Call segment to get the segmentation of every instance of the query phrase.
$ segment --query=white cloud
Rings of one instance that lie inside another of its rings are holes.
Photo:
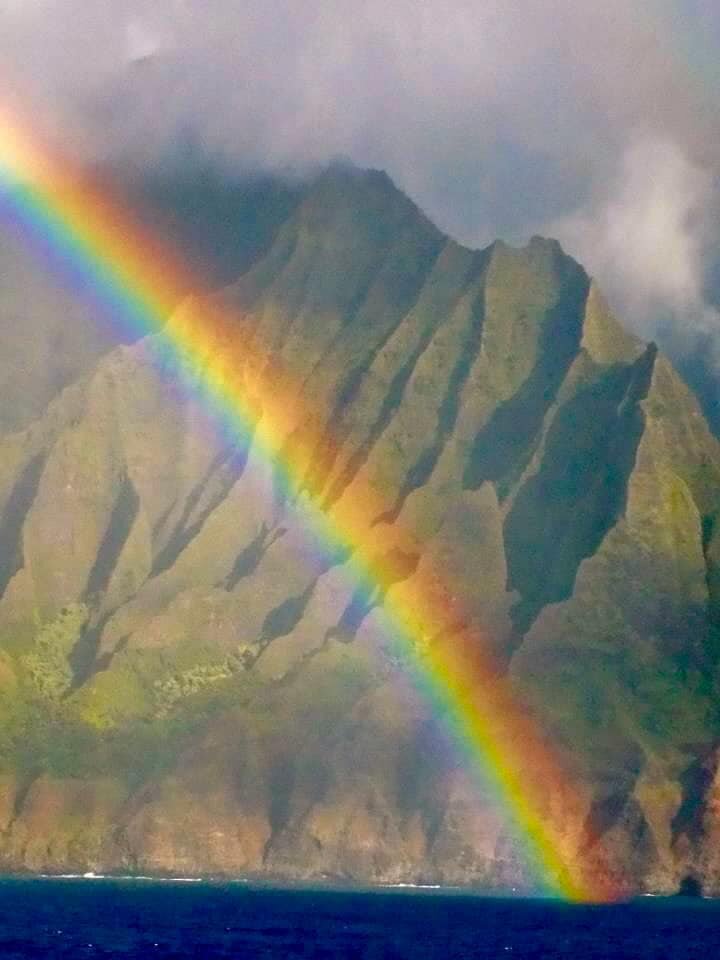
[[[615,302],[621,314],[629,317],[649,334],[671,317],[678,324],[682,319],[707,327],[715,324],[717,314],[705,304],[705,268],[709,247],[718,241],[713,235],[718,209],[711,172],[694,163],[678,145],[663,139],[644,139],[630,145],[622,159],[618,172],[606,185],[605,190],[582,209],[571,216],[548,225],[548,231],[559,237],[592,271]]]
[[[131,18],[126,27],[126,56],[129,61],[138,61],[158,53],[163,49],[163,43],[160,35],[140,19]]]
[[[606,0],[602,5],[566,0],[318,0],[310,5],[291,0],[26,0],[0,0],[0,73],[38,122],[52,126],[67,146],[97,158],[121,154],[123,162],[148,163],[165,154],[169,140],[188,131],[235,169],[255,166],[304,167],[344,154],[359,164],[385,168],[443,228],[469,243],[482,244],[499,235],[516,242],[535,232],[557,233],[649,330],[652,311],[699,311],[708,229],[720,174],[720,96],[710,71],[702,73],[683,57],[693,47],[692,24],[707,37],[718,36],[720,6],[677,0],[678,9],[693,7],[693,16],[665,18],[663,4]],[[156,50],[162,54],[148,70],[133,62]]]

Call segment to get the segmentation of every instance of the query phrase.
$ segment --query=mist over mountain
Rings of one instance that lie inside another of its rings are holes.
[[[342,155],[363,168],[384,169],[446,232],[472,246],[484,246],[496,238],[520,244],[535,233],[555,237],[597,277],[612,307],[637,334],[652,340],[666,323],[689,355],[703,336],[717,366],[717,300],[708,281],[717,270],[719,155],[717,54],[720,14],[711,0],[654,0],[640,7],[617,0],[598,5],[561,0],[429,0],[420,11],[406,0],[389,5],[375,0],[320,0],[311,10],[287,0],[213,0],[212,11],[196,0],[63,0],[7,0],[0,4],[0,57],[7,100],[32,124],[82,160],[145,171],[163,166],[175,143],[191,141],[228,172],[291,170],[300,177]]]
[[[398,586],[435,568],[453,585],[517,692],[534,710],[577,785],[571,797],[548,793],[543,815],[554,820],[566,862],[585,860],[591,843],[604,844],[610,868],[637,890],[673,890],[692,869],[710,892],[720,889],[717,806],[720,450],[691,391],[658,348],[628,332],[608,307],[595,280],[553,240],[536,237],[519,249],[499,241],[476,251],[447,237],[383,172],[335,164],[306,180],[223,180],[212,175],[125,184],[141,213],[210,271],[223,302],[236,311],[239,337],[264,345],[266,383],[283,368],[318,415],[317,447],[293,455],[306,465],[306,490],[328,509],[369,482],[383,497],[368,523]],[[239,450],[214,430],[199,402],[177,390],[173,367],[160,371],[150,362],[147,342],[121,343],[83,303],[55,290],[40,268],[19,286],[16,267],[0,269],[0,334],[8,345],[32,321],[38,335],[20,339],[30,377],[14,377],[16,354],[0,349],[0,473],[0,861],[4,869],[226,874],[303,880],[416,881],[528,887],[534,880],[494,795],[473,781],[435,714],[410,683],[406,664],[378,638],[377,617],[385,597],[356,595],[345,572],[353,557],[316,558],[307,550],[302,497],[281,496],[254,442]],[[3,249],[3,263],[30,262],[12,242]]]

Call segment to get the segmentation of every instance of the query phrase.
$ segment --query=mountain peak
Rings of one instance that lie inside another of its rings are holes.
[[[636,337],[625,330],[613,315],[595,280],[591,280],[586,306],[582,345],[595,362],[604,363],[627,362],[638,357],[646,346]]]

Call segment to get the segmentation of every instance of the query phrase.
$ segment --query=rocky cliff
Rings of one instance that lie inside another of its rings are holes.
[[[69,358],[63,376],[18,381],[12,360],[0,359],[4,435],[0,442],[0,858],[5,869],[223,873],[291,879],[338,878],[366,883],[427,880],[495,886],[533,884],[502,809],[472,780],[399,659],[378,645],[368,625],[382,599],[355,596],[343,571],[352,558],[316,559],[308,549],[302,507],[309,495],[330,508],[370,482],[381,493],[372,523],[400,582],[435,564],[458,592],[518,691],[533,708],[575,775],[572,796],[546,798],[568,859],[582,858],[591,835],[603,843],[612,865],[635,888],[672,890],[693,871],[710,891],[720,892],[718,776],[718,620],[720,609],[720,449],[688,388],[654,346],[630,337],[612,315],[592,279],[553,241],[535,237],[521,250],[498,243],[476,252],[445,238],[383,174],[336,167],[279,199],[267,185],[236,213],[262,225],[257,241],[238,248],[238,277],[218,294],[236,310],[241,335],[262,346],[267,362],[260,378],[284,370],[316,412],[315,445],[292,454],[307,464],[303,494],[287,498],[250,440],[242,448],[228,444],[199,403],[178,389],[178,370],[153,366],[149,343],[89,342],[73,308],[52,297],[37,343],[12,324],[17,291],[0,272],[3,336],[30,353],[29,370],[45,370],[53,322],[65,339],[53,352]],[[410,557],[394,543],[396,530],[411,531],[418,550]],[[33,298],[20,298],[25,316],[41,316]],[[82,356],[67,345],[74,337],[88,346]]]

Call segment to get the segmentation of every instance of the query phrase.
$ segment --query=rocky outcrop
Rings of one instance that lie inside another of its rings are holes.
[[[601,843],[612,870],[634,887],[671,890],[693,869],[710,890],[720,885],[714,848],[716,781],[700,775],[718,742],[717,663],[720,450],[688,389],[655,347],[625,334],[586,273],[552,241],[535,238],[522,250],[499,244],[473,252],[444,237],[385,176],[337,167],[307,186],[246,256],[244,274],[218,296],[236,311],[239,334],[263,360],[237,377],[293,392],[314,418],[312,432],[288,416],[285,446],[303,481],[291,490],[279,486],[253,437],[231,444],[200,403],[180,388],[178,367],[155,364],[152,340],[107,350],[26,429],[0,438],[0,858],[8,869],[234,874],[386,882],[427,880],[522,888],[535,882],[524,851],[488,785],[473,780],[398,659],[371,628],[384,596],[354,589],[351,551],[316,550],[308,535],[309,504],[336,511],[369,488],[378,493],[365,518],[391,580],[401,586],[440,571],[521,697],[526,697],[574,777],[570,794],[548,793],[546,810],[566,862],[585,859]]]

